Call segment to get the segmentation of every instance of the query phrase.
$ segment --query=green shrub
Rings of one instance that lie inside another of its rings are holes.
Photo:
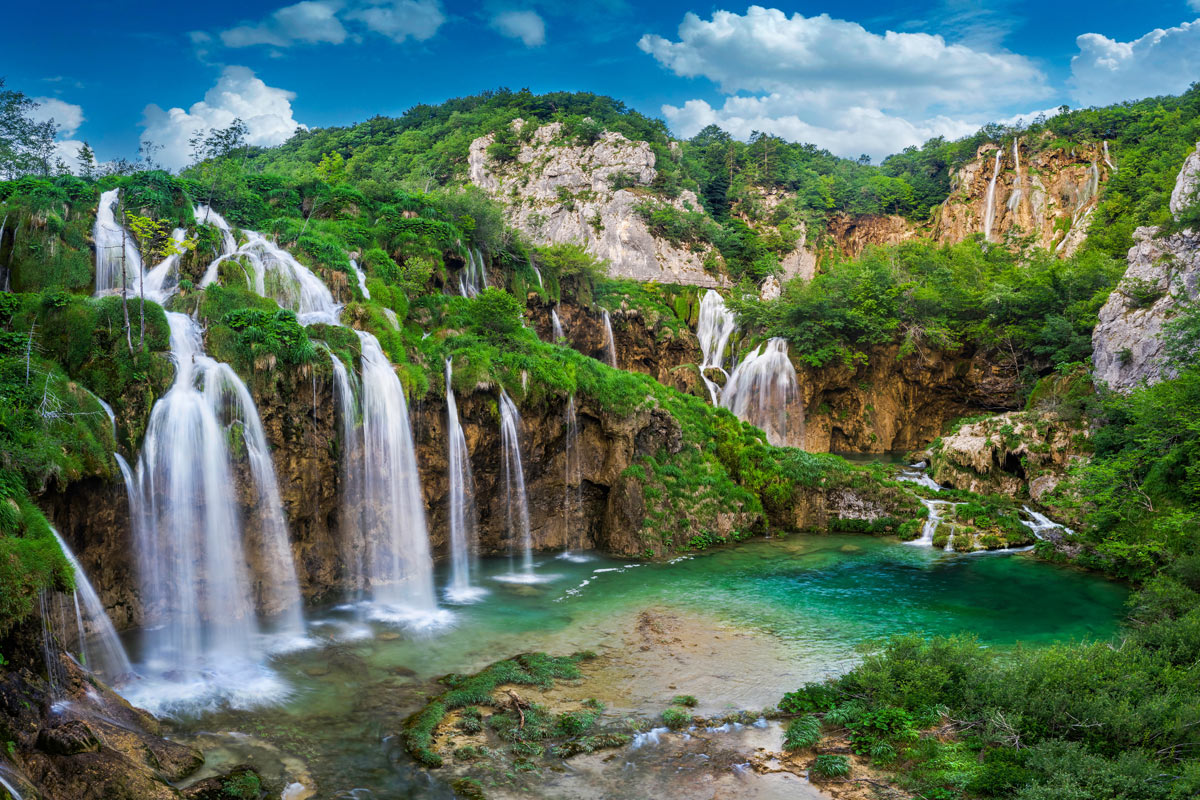
[[[827,711],[835,705],[838,695],[836,689],[826,683],[807,683],[799,690],[785,694],[778,704],[778,708],[782,711],[789,714],[801,714]]]
[[[699,704],[696,697],[689,695],[677,695],[670,701],[671,705],[692,708],[696,707]]]
[[[821,754],[816,757],[810,770],[811,774],[819,778],[841,778],[850,775],[850,763],[848,757],[841,755]]]
[[[664,725],[672,730],[681,730],[691,725],[693,721],[693,717],[688,711],[683,708],[677,707],[672,707],[665,710],[662,715],[662,721]]]
[[[789,750],[802,749],[814,746],[820,740],[821,734],[820,722],[814,716],[806,716],[791,721],[785,730],[784,747]]]

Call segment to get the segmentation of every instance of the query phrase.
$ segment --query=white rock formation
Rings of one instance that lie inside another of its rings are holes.
[[[1197,195],[1200,190],[1200,142],[1197,142],[1195,150],[1186,159],[1171,196],[1169,208],[1173,215],[1177,217],[1185,207],[1198,200]]]
[[[469,179],[504,204],[510,222],[539,244],[572,243],[582,244],[593,256],[610,261],[609,274],[621,278],[712,287],[728,285],[725,278],[705,271],[704,260],[709,248],[686,249],[653,236],[636,208],[651,198],[645,190],[656,177],[655,156],[648,143],[630,141],[618,133],[607,132],[591,146],[579,146],[560,141],[561,123],[550,123],[537,129],[529,141],[522,144],[515,164],[498,164],[486,154],[495,137],[491,134],[474,140],[469,151]],[[693,193],[685,190],[671,204],[682,211],[702,211],[701,203]],[[627,188],[613,189],[613,178],[632,184]],[[513,126],[518,129],[525,123],[516,119]]]
[[[1165,377],[1161,361],[1163,346],[1161,331],[1181,299],[1195,300],[1200,289],[1200,232],[1186,231],[1158,239],[1158,228],[1144,227],[1134,231],[1135,245],[1129,252],[1127,272],[1099,313],[1099,322],[1093,333],[1093,365],[1095,378],[1115,390],[1127,392],[1144,382],[1153,383]],[[1198,144],[1197,150],[1189,155],[1177,179],[1170,206],[1176,216],[1191,202],[1195,202],[1195,194],[1200,185],[1200,148]]]

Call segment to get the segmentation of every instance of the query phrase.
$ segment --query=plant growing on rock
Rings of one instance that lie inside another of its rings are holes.
[[[810,773],[817,778],[844,778],[850,774],[850,763],[848,757],[842,755],[826,754],[819,754],[810,768]]]
[[[692,724],[693,720],[693,715],[683,708],[677,707],[672,707],[665,710],[662,715],[662,720],[664,725],[672,730],[682,730]]]
[[[819,721],[814,716],[806,716],[791,721],[785,731],[784,748],[790,750],[812,747],[820,740],[821,730]]]

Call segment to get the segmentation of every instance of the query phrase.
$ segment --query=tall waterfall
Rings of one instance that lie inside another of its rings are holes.
[[[551,309],[551,316],[553,343],[561,344],[566,342],[566,335],[558,315],[556,309]]]
[[[474,487],[467,445],[459,417],[452,381],[452,362],[448,358],[445,363],[449,487],[448,498],[449,540],[451,556],[451,580],[446,592],[446,599],[456,603],[474,602],[484,593],[480,588],[472,586],[471,581],[477,534],[477,510],[475,506]]]
[[[1106,165],[1112,173],[1116,173],[1117,169],[1110,159],[1109,145],[1108,140],[1104,140],[1102,149],[1103,155],[1103,159]]]
[[[318,322],[338,324],[337,313],[338,307],[334,302],[331,292],[320,279],[291,255],[261,234],[253,231],[243,231],[247,241],[231,253],[224,254],[210,265],[201,281],[202,288],[215,281],[218,276],[217,265],[228,258],[239,257],[248,263],[252,274],[247,274],[248,284],[257,294],[274,299],[281,307],[294,311],[303,325]]]
[[[992,231],[995,215],[995,190],[1001,164],[1002,149],[997,148],[992,176],[989,182],[986,199],[985,214],[983,224],[983,233],[987,242],[992,242]]]
[[[513,581],[528,582],[535,581],[530,520],[520,447],[519,431],[521,422],[519,412],[505,391],[501,389],[499,403],[502,445],[502,468],[505,487],[505,497],[507,532],[510,540],[521,547],[521,573],[515,570],[507,578]]]
[[[129,677],[133,672],[130,661],[110,619],[100,599],[75,556],[54,527],[50,529],[74,571],[75,590],[74,599],[76,622],[81,663],[112,681],[118,681]],[[96,646],[93,650],[88,648],[89,626],[93,632],[91,638]]]
[[[603,317],[606,339],[606,356],[609,366],[617,368],[617,359],[615,341],[609,312],[606,308],[603,312]]]
[[[564,459],[564,497],[563,508],[565,545],[564,550],[560,557],[570,560],[586,560],[586,557],[573,553],[574,549],[583,547],[584,542],[582,496],[582,472],[580,455],[578,422],[574,394],[570,394],[568,400],[565,415]]]
[[[762,429],[770,443],[779,446],[802,446],[804,438],[804,411],[795,370],[788,357],[787,342],[781,338],[773,338],[748,354],[734,369],[721,396],[721,404],[738,417]]]
[[[137,245],[133,238],[115,217],[115,207],[118,201],[119,188],[103,192],[100,198],[93,233],[96,251],[95,295],[100,295],[122,290],[122,273],[127,293],[136,294],[142,270],[141,259]]]
[[[362,399],[363,527],[357,534],[362,537],[363,550],[361,583],[369,589],[373,602],[383,605],[374,612],[383,619],[421,624],[435,623],[437,611],[432,564],[419,475],[403,389],[395,372],[374,335],[356,330],[362,346]]]
[[[719,401],[721,388],[707,376],[706,369],[716,369],[728,375],[724,368],[724,356],[729,340],[736,328],[736,317],[727,308],[721,295],[709,288],[701,302],[697,333],[702,354],[701,375],[709,392],[712,403],[716,405]]]
[[[1019,149],[1019,137],[1014,137],[1012,148],[1012,153],[1014,162],[1015,174],[1013,185],[1013,190],[1007,203],[1007,207],[1009,211],[1015,213],[1018,209],[1022,193],[1022,179]]]

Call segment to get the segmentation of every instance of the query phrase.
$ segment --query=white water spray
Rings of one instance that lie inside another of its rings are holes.
[[[100,198],[93,233],[96,251],[95,296],[121,291],[123,284],[127,292],[136,294],[139,279],[142,273],[141,259],[136,242],[115,217],[115,210],[119,197],[119,188],[103,192]]]
[[[725,352],[730,339],[737,327],[735,315],[728,310],[721,295],[710,289],[706,293],[701,302],[697,333],[702,354],[701,375],[709,392],[712,403],[717,406],[722,389],[706,375],[706,369],[716,369],[725,374],[727,381],[729,376],[724,367]]]
[[[804,410],[795,369],[788,357],[787,342],[781,338],[773,338],[749,353],[733,371],[721,396],[721,404],[739,418],[763,429],[770,443],[779,446],[802,446],[804,439]]]
[[[501,388],[499,403],[502,445],[502,462],[505,491],[506,519],[508,536],[513,545],[519,546],[521,554],[521,566],[519,574],[516,570],[507,578],[515,582],[532,582],[536,580],[534,572],[531,531],[527,497],[520,448],[520,415],[507,393]]]
[[[609,366],[616,368],[617,364],[616,346],[609,312],[606,308],[603,312],[603,321],[605,330],[606,342],[606,356]]]
[[[1002,154],[1002,150],[997,148],[992,176],[989,182],[988,187],[983,225],[983,233],[987,242],[992,242],[992,231],[995,215],[995,195],[996,185],[1000,169]]]
[[[449,487],[448,498],[449,540],[451,555],[451,580],[446,592],[447,600],[457,603],[474,602],[484,593],[482,589],[471,585],[471,581],[477,534],[477,510],[475,506],[473,481],[467,445],[459,417],[456,400],[452,385],[452,361],[447,359],[445,365]]]
[[[52,533],[74,571],[75,590],[74,595],[77,630],[82,664],[113,681],[128,679],[133,671],[130,661],[110,619],[100,599],[79,562],[55,528],[51,527]],[[91,637],[96,647],[88,651],[89,624],[93,632]]]

